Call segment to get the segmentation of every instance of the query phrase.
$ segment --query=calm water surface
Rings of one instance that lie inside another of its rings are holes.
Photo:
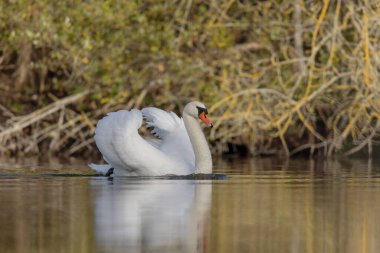
[[[380,252],[380,162],[362,160],[328,161],[257,159],[243,160],[233,159],[217,161],[215,165],[216,172],[229,174],[229,180],[212,181],[116,178],[112,180],[106,178],[86,176],[72,177],[41,175],[47,173],[89,173],[83,162],[72,161],[65,164],[61,161],[44,164],[33,162],[0,162],[0,252],[171,252],[319,252],[345,253],[356,252]]]

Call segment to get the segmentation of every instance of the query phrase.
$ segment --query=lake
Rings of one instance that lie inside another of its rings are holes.
[[[105,252],[109,253],[128,252],[283,252],[330,252],[335,253],[380,252],[380,162],[357,159],[341,160],[290,160],[274,158],[256,159],[229,158],[215,161],[214,172],[228,174],[228,180],[177,180],[146,178],[111,178],[87,176],[90,171],[85,165],[87,161],[73,160],[69,161],[55,160],[48,163],[32,161],[4,161],[0,163],[0,252]],[[74,173],[82,176],[52,175],[60,173]]]

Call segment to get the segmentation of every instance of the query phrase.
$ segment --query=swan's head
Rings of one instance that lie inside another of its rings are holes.
[[[198,118],[202,120],[207,126],[212,127],[214,126],[208,118],[207,119],[208,111],[206,107],[203,103],[196,101],[195,101],[187,104],[184,109],[184,113],[185,113],[195,118]]]

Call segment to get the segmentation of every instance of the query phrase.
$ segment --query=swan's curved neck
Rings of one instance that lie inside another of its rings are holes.
[[[212,159],[210,150],[208,144],[201,128],[198,122],[195,118],[191,116],[186,113],[183,113],[183,118],[185,126],[187,131],[194,151],[195,157],[195,173],[203,173],[208,174],[212,173]]]

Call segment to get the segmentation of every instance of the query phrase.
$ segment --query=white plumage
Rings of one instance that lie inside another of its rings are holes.
[[[149,107],[141,110],[133,109],[129,111],[125,110],[110,113],[98,122],[95,133],[95,138],[96,144],[108,165],[100,165],[90,164],[90,167],[100,173],[105,174],[110,168],[114,168],[114,174],[117,176],[154,176],[170,174],[183,175],[189,174],[197,172],[196,159],[194,153],[194,149],[201,149],[202,153],[210,153],[203,134],[196,119],[192,110],[183,111],[185,116],[190,116],[186,128],[184,120],[172,112],[166,112],[157,108]],[[138,130],[142,126],[143,118],[145,118],[147,127],[152,128],[152,134],[157,138],[153,139],[145,139],[139,135]],[[195,139],[204,139],[204,142],[192,143],[189,136],[188,131],[192,131]],[[200,102],[192,102],[194,105],[203,106]],[[198,127],[194,125],[194,120]]]

